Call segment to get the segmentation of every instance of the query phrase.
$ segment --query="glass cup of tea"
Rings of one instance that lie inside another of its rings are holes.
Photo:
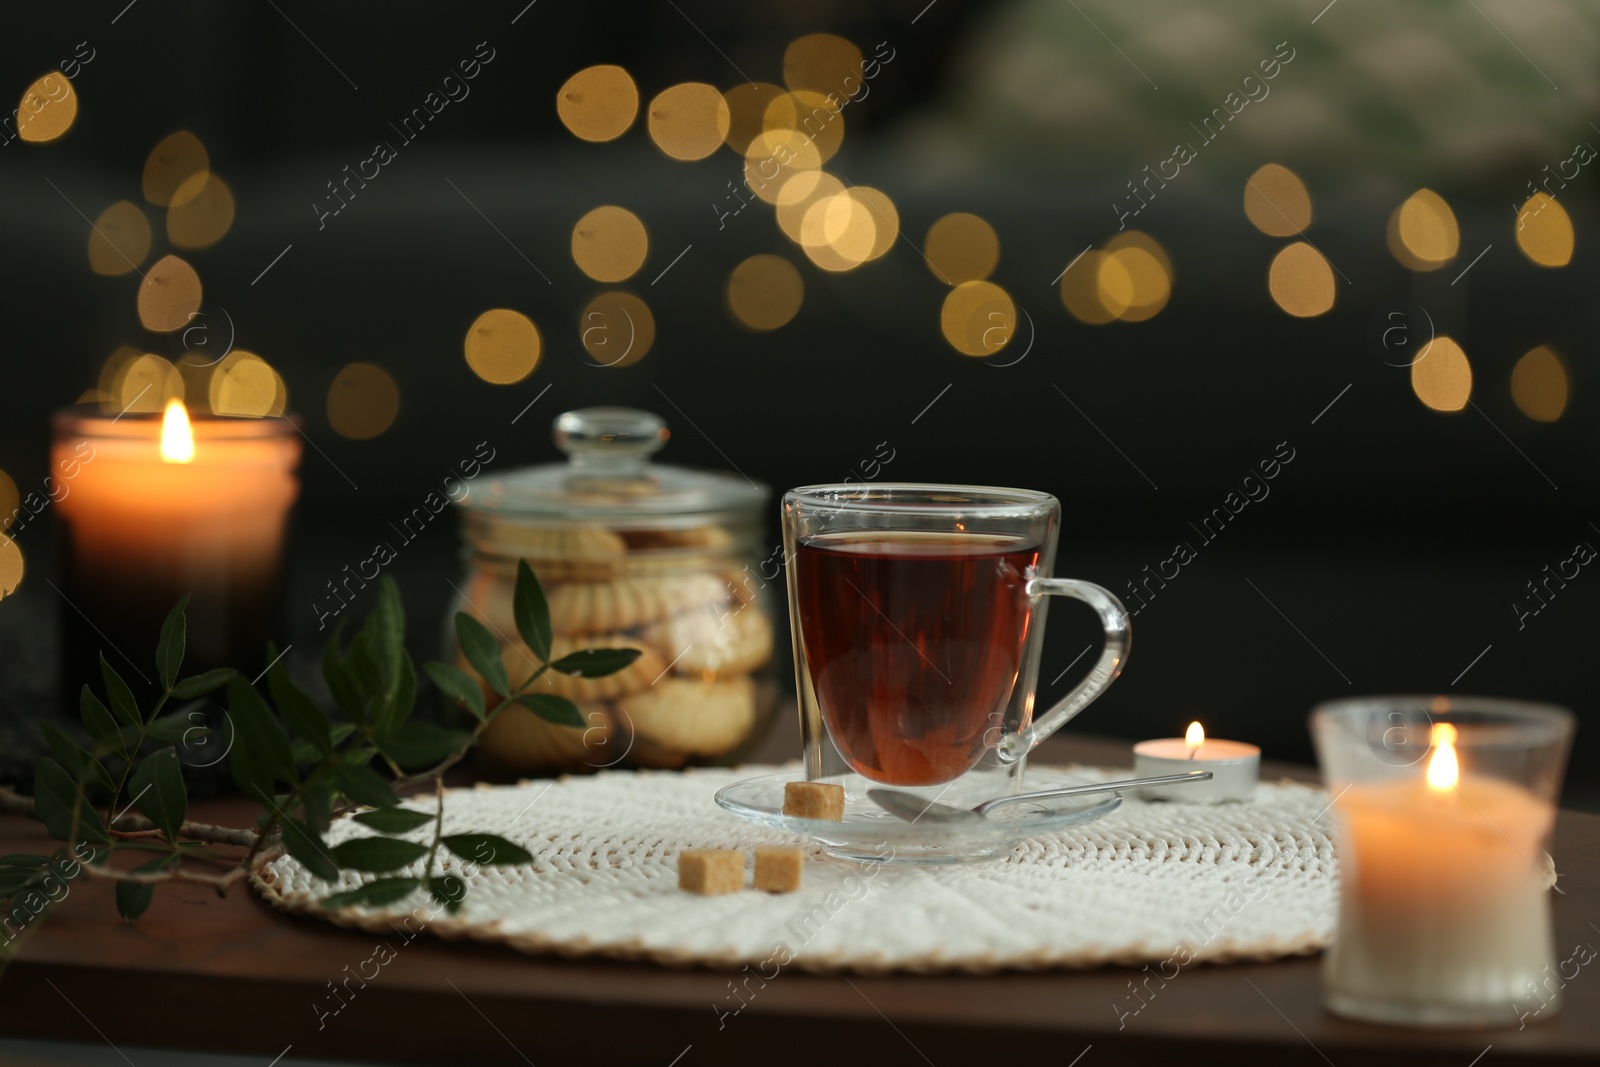
[[[1020,790],[1028,752],[1096,699],[1120,675],[1130,647],[1129,615],[1113,593],[1086,581],[1052,577],[1061,510],[1059,500],[1046,493],[1021,489],[933,484],[883,483],[805,486],[784,495],[782,517],[806,774],[809,780],[860,777],[858,784],[900,787],[961,807]],[[1052,594],[1082,600],[1098,613],[1106,635],[1102,653],[1084,680],[1042,714],[1035,714],[1035,688],[1047,600]]]

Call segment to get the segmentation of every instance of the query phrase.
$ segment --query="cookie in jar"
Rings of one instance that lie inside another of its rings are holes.
[[[761,520],[770,491],[740,476],[679,468],[650,461],[670,436],[662,419],[649,413],[624,408],[591,408],[564,414],[555,421],[554,440],[568,460],[483,478],[461,504],[465,577],[452,610],[470,613],[496,637],[502,663],[519,699],[494,714],[475,751],[485,770],[503,776],[594,771],[614,767],[672,768],[735,762],[763,737],[779,700],[773,616],[778,604],[764,582],[753,579],[765,549]],[[613,672],[592,678],[549,670],[519,635],[514,603],[518,562],[525,562],[536,577],[549,612],[551,662],[581,650],[635,650],[638,656]],[[535,713],[543,697],[562,697],[565,716],[559,723]],[[482,684],[490,710],[503,699],[486,682]],[[450,639],[446,639],[459,667],[473,673]]]

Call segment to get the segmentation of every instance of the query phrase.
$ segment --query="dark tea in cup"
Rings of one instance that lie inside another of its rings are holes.
[[[998,732],[1024,662],[1033,607],[1026,586],[1040,560],[1040,545],[1018,535],[919,530],[855,530],[800,539],[793,563],[798,622],[807,651],[810,682],[836,748],[853,770],[875,781],[904,786],[937,785],[958,777],[974,767]]]

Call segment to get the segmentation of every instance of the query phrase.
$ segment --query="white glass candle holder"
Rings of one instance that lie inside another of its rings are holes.
[[[1311,716],[1312,733],[1339,827],[1340,904],[1338,933],[1324,960],[1324,1001],[1330,1011],[1353,1018],[1416,1026],[1497,1026],[1550,1017],[1560,1005],[1547,892],[1553,881],[1545,853],[1573,728],[1572,715],[1559,707],[1495,699],[1439,697],[1383,697],[1342,701],[1319,706]]]

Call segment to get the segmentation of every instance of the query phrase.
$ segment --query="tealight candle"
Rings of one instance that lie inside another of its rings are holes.
[[[302,448],[290,420],[211,417],[190,421],[181,401],[171,400],[162,415],[104,415],[96,405],[78,405],[55,414],[52,468],[73,473],[62,480],[56,510],[63,524],[65,557],[62,561],[64,697],[75,705],[79,685],[96,677],[100,651],[131,683],[152,678],[150,664],[161,621],[180,597],[189,593],[186,672],[221,666],[246,667],[261,660],[276,627],[281,558],[289,510],[299,491],[294,473]]]
[[[1212,771],[1213,776],[1210,780],[1178,785],[1146,788],[1140,792],[1145,798],[1209,803],[1250,800],[1259,777],[1260,748],[1246,743],[1207,738],[1200,723],[1193,722],[1183,738],[1168,738],[1143,741],[1133,745],[1135,777],[1146,777],[1200,770]]]

